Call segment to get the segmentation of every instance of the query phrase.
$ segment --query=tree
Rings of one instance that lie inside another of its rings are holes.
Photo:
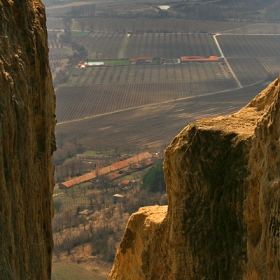
[[[161,163],[154,166],[148,170],[148,172],[144,175],[142,189],[144,189],[151,192],[159,192],[165,191],[166,188],[164,178],[163,168],[163,164]]]
[[[60,255],[62,251],[62,247],[59,241],[58,240],[57,235],[54,242],[53,253],[57,258],[58,261],[60,259]]]
[[[58,212],[59,212],[62,205],[62,203],[60,199],[54,199],[53,203],[55,211]]]
[[[83,225],[84,232],[86,230],[86,226],[88,223],[88,221],[84,215],[80,215],[82,216],[79,216],[79,223]]]

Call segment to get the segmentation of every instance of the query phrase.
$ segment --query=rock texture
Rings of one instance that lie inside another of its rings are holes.
[[[280,230],[280,103],[280,82],[278,78],[247,105],[235,114],[227,116],[201,120],[187,126],[172,142],[165,152],[164,170],[169,201],[168,210],[164,207],[148,207],[142,208],[130,218],[127,227],[116,256],[114,265],[108,279],[185,279],[221,279],[272,280],[280,279]]]
[[[55,146],[54,132],[55,118],[55,100],[48,60],[48,53],[45,12],[43,4],[38,0],[0,0],[0,144],[0,274],[0,279],[6,280],[29,279],[51,279],[51,267],[52,239],[51,223],[52,211],[53,169],[51,156]]]

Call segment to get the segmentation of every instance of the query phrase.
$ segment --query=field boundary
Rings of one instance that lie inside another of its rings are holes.
[[[221,58],[223,58],[229,70],[236,81],[237,85],[238,83],[239,88],[242,88],[243,86],[236,75],[228,61],[226,57],[225,57],[223,52],[217,39],[217,36],[219,36],[222,34],[218,33],[213,36],[213,37],[217,47],[221,55]]]

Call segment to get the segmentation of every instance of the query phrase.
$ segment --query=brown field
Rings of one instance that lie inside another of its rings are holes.
[[[178,133],[189,123],[199,118],[211,117],[219,115],[223,115],[235,112],[242,107],[267,85],[263,85],[254,86],[232,91],[201,97],[182,100],[172,101],[160,104],[149,105],[139,108],[98,116],[80,121],[75,121],[63,124],[58,124],[56,128],[56,133],[63,133],[65,141],[73,139],[78,139],[78,143],[88,149],[96,150],[113,148],[136,150],[136,146],[138,150],[155,149],[167,145],[174,137]]]
[[[254,58],[229,58],[228,61],[230,64],[234,72],[243,86],[247,86],[265,79],[268,77],[268,72],[260,62],[258,59]]]
[[[222,31],[223,34],[240,35],[255,35],[270,34],[275,35],[280,34],[280,24],[278,23],[254,23],[252,24],[248,24],[248,25],[236,28],[233,28],[226,31]]]
[[[238,87],[222,60],[218,63],[198,63],[151,65],[137,65],[106,67],[94,67],[83,69],[75,68],[66,86],[62,86],[57,89],[57,118],[59,122],[82,119],[102,114],[164,102],[233,89]],[[217,38],[226,57],[236,75],[243,86],[247,86],[267,78],[270,73],[276,73],[278,68],[276,64],[270,66],[264,61],[271,55],[280,56],[277,46],[280,36],[240,36],[224,35]],[[217,51],[212,37],[206,34],[177,34],[137,34],[130,37],[124,53],[132,54],[133,49],[139,55],[143,55],[145,51],[155,52],[159,50],[163,53],[166,49],[166,54],[170,53],[170,57],[178,56],[180,51],[186,49],[188,54],[196,54],[208,56],[211,54],[211,49]],[[103,55],[112,53],[111,41],[117,38],[123,38],[123,35],[113,34],[104,34],[100,36],[95,33],[98,47],[102,49],[103,44],[111,47],[104,49]],[[94,39],[87,37],[89,43]]]
[[[205,63],[168,64],[160,65],[138,65],[106,67],[99,67],[77,68],[73,70],[69,79],[66,85],[70,85],[115,84],[130,84],[157,83],[196,82],[201,81],[199,82],[222,80],[227,80],[232,78],[231,74],[228,73],[228,68],[221,63],[211,62],[207,62]]]
[[[242,85],[246,86],[265,79],[270,75],[277,76],[280,71],[280,65],[276,62],[279,62],[280,54],[279,44],[280,42],[280,36],[270,35],[243,35],[245,36],[237,35],[223,35],[217,37],[224,54]]]
[[[149,56],[167,58],[167,59],[178,58],[185,55],[196,55],[208,57],[211,55],[215,55],[219,56],[218,50],[211,35],[202,33],[200,34],[176,33],[150,33],[132,34],[129,38],[125,34],[111,33],[91,33],[85,37],[73,38],[76,42],[84,46],[87,50],[89,59],[121,58],[128,58],[142,56]]]
[[[219,55],[218,50],[211,35],[207,34],[201,34],[169,33],[164,33],[150,34],[144,33],[146,34],[132,34],[129,38],[125,54],[126,54],[126,57],[130,57],[150,55],[156,57],[171,58],[179,58],[185,55],[198,55],[208,57],[211,55]]]
[[[123,34],[113,33],[110,34],[106,33],[90,33],[88,36],[84,37],[73,38],[73,40],[82,45],[87,49],[89,59],[115,58],[118,58],[118,54],[120,50],[123,41],[126,37],[127,36]]]
[[[117,135],[120,131],[124,134],[133,135],[125,138],[133,146],[153,146],[171,139],[158,132],[154,134],[150,131],[156,131],[156,127],[163,127],[169,115],[173,119],[173,114],[169,111],[177,102],[191,104],[191,109],[195,108],[197,97],[208,94],[236,88],[237,84],[226,66],[221,59],[219,63],[201,63],[153,65],[101,67],[93,67],[84,69],[74,68],[66,85],[57,88],[57,116],[59,124],[57,130],[67,133],[73,129],[73,133],[69,137],[75,136],[86,147],[94,149],[101,144],[111,147],[124,144],[124,140],[115,141],[118,137],[124,139],[124,135]],[[85,43],[90,58],[113,58],[145,55],[160,56],[168,58],[178,58],[182,55],[199,55],[206,56],[219,54],[211,35],[206,34],[160,33],[155,34],[149,33],[133,34],[128,38],[125,34],[113,33],[90,33],[87,37],[77,38],[77,42]],[[278,48],[279,36],[245,36],[223,35],[218,37],[222,50],[233,70],[243,86],[247,86],[267,78],[268,74],[279,69],[276,63],[269,65],[267,58],[280,57],[280,52]],[[157,117],[153,116],[152,120],[144,115],[150,110],[155,110],[161,119],[154,122]],[[123,124],[121,128],[114,129],[137,115],[135,126]],[[171,125],[173,131],[180,126],[179,122]],[[108,132],[114,135],[112,143],[107,133]],[[180,118],[184,118],[189,113],[180,113]],[[219,102],[219,112],[223,113],[223,107]],[[210,114],[214,113],[217,108],[210,108]],[[110,120],[105,126],[100,123],[106,120]],[[177,111],[181,112],[186,109],[180,107]],[[240,104],[243,97],[239,96],[240,100],[236,103]],[[75,125],[80,126],[76,132]],[[175,133],[166,133],[173,136]],[[98,125],[93,124],[96,120]]]
[[[136,18],[101,18],[95,17],[97,18],[85,19],[85,29],[90,30],[96,32],[113,32],[126,33],[127,31],[131,31],[137,33],[149,32],[160,33],[164,32],[173,33],[180,32],[187,33],[192,33],[207,32],[212,33],[221,32],[234,29],[243,27],[248,25],[248,23],[234,22],[223,22],[207,21],[186,20],[173,18],[161,19],[155,19],[142,17]],[[81,30],[81,22],[83,19],[73,19],[72,30]]]
[[[280,71],[280,57],[266,57],[262,58],[258,58],[258,60],[266,70],[267,72],[271,73],[275,73],[279,75]]]
[[[78,86],[62,87],[58,88],[56,97],[57,103],[57,118],[58,122],[63,122],[71,120],[80,119],[111,112],[158,103],[200,95],[207,94],[213,92],[223,91],[236,87],[236,82],[232,79],[230,80],[205,82],[175,83],[134,84]]]
[[[227,58],[235,58],[239,57],[242,58],[246,57],[250,58],[255,57],[255,58],[268,57],[280,57],[280,50],[279,46],[280,40],[280,36],[270,35],[246,35],[242,36],[238,35],[223,35],[217,37],[224,54]]]
[[[54,79],[59,71],[62,71],[67,64],[70,56],[72,55],[72,51],[70,48],[66,47],[62,47],[60,43],[59,45],[56,41],[56,43],[48,44],[52,46],[49,47],[50,52],[49,53],[49,62],[51,71]]]

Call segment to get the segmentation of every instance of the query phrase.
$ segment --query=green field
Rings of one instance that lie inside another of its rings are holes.
[[[54,264],[52,267],[52,280],[87,280],[91,279],[92,280],[104,280],[107,278],[100,277],[96,272],[87,270],[83,267],[72,263],[70,264],[58,263],[60,264]]]
[[[74,37],[84,37],[89,36],[87,35],[91,32],[87,31],[78,31],[74,30],[76,31],[71,31],[71,36]]]

